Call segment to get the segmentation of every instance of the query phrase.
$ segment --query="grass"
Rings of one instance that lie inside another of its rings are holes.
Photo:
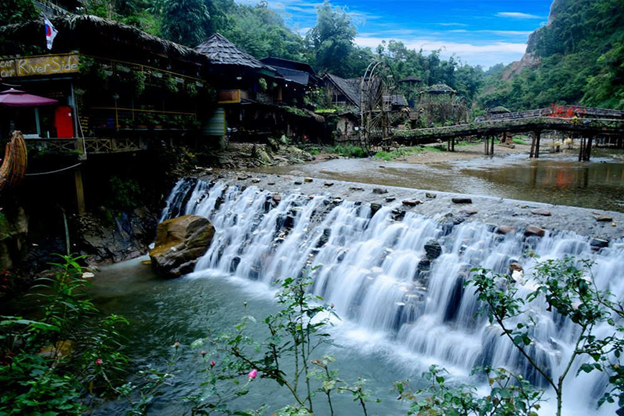
[[[515,136],[512,140],[513,143],[523,145],[527,143],[522,139],[516,137]]]
[[[327,151],[329,153],[334,153],[344,157],[359,158],[363,158],[368,156],[366,150],[361,147],[348,144],[344,145],[338,145],[328,148]]]
[[[377,152],[373,157],[377,159],[381,159],[386,161],[390,161],[399,157],[406,156],[418,153],[424,150],[418,146],[413,148],[399,149],[395,151],[391,152],[387,152],[383,151]]]

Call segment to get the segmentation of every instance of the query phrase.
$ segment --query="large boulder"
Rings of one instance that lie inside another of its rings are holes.
[[[164,221],[158,225],[155,246],[150,252],[150,256],[153,267],[158,274],[167,278],[175,278],[193,271],[196,262],[207,250],[213,238],[215,231],[211,223],[204,217],[192,215],[187,215]]]

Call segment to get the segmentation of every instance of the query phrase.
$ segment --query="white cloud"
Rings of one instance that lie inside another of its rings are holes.
[[[542,17],[536,15],[519,12],[498,12],[496,15],[500,17],[505,17],[519,19],[541,19]]]
[[[466,43],[427,39],[399,39],[404,43],[407,48],[429,52],[437,50],[441,50],[441,55],[446,58],[455,55],[464,62],[474,65],[481,65],[487,68],[498,63],[502,62],[506,64],[521,58],[527,48],[525,43],[496,42],[480,45]],[[358,46],[375,48],[384,40],[390,40],[386,38],[374,37],[356,37],[355,41]]]
[[[447,23],[438,23],[438,25],[443,26],[450,26],[463,27],[468,26],[467,24],[459,23],[449,22],[445,22]]]

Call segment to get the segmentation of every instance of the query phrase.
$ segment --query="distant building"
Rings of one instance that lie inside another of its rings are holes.
[[[315,124],[325,119],[304,109],[304,97],[311,83],[317,78],[309,65],[285,60],[278,60],[282,67],[277,68],[259,60],[239,48],[222,35],[216,33],[194,49],[209,58],[210,62],[208,70],[210,79],[217,89],[218,104],[223,110],[228,128],[236,129],[238,137],[256,140],[260,138],[282,134],[299,137],[317,134]],[[274,61],[278,58],[269,58]]]
[[[467,121],[467,106],[463,97],[457,96],[457,91],[445,84],[435,84],[419,92],[417,101],[414,110],[411,114],[411,118],[413,127],[428,127],[434,125],[455,124],[459,124]]]

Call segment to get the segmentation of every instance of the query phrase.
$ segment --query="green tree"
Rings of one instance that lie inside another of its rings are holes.
[[[367,59],[372,56],[372,51],[361,53],[354,43],[356,29],[346,11],[334,6],[327,0],[317,9],[317,23],[306,36],[306,41],[310,49],[312,61],[320,72],[330,72],[342,77],[361,76],[363,73],[358,71],[367,64]]]
[[[175,42],[194,47],[203,41],[206,37],[206,31],[210,18],[209,12],[203,0],[167,0],[164,5],[163,16],[162,32],[165,37]]]
[[[40,13],[31,0],[5,0],[0,10],[0,25],[3,25],[19,23],[37,18],[40,14]]]

